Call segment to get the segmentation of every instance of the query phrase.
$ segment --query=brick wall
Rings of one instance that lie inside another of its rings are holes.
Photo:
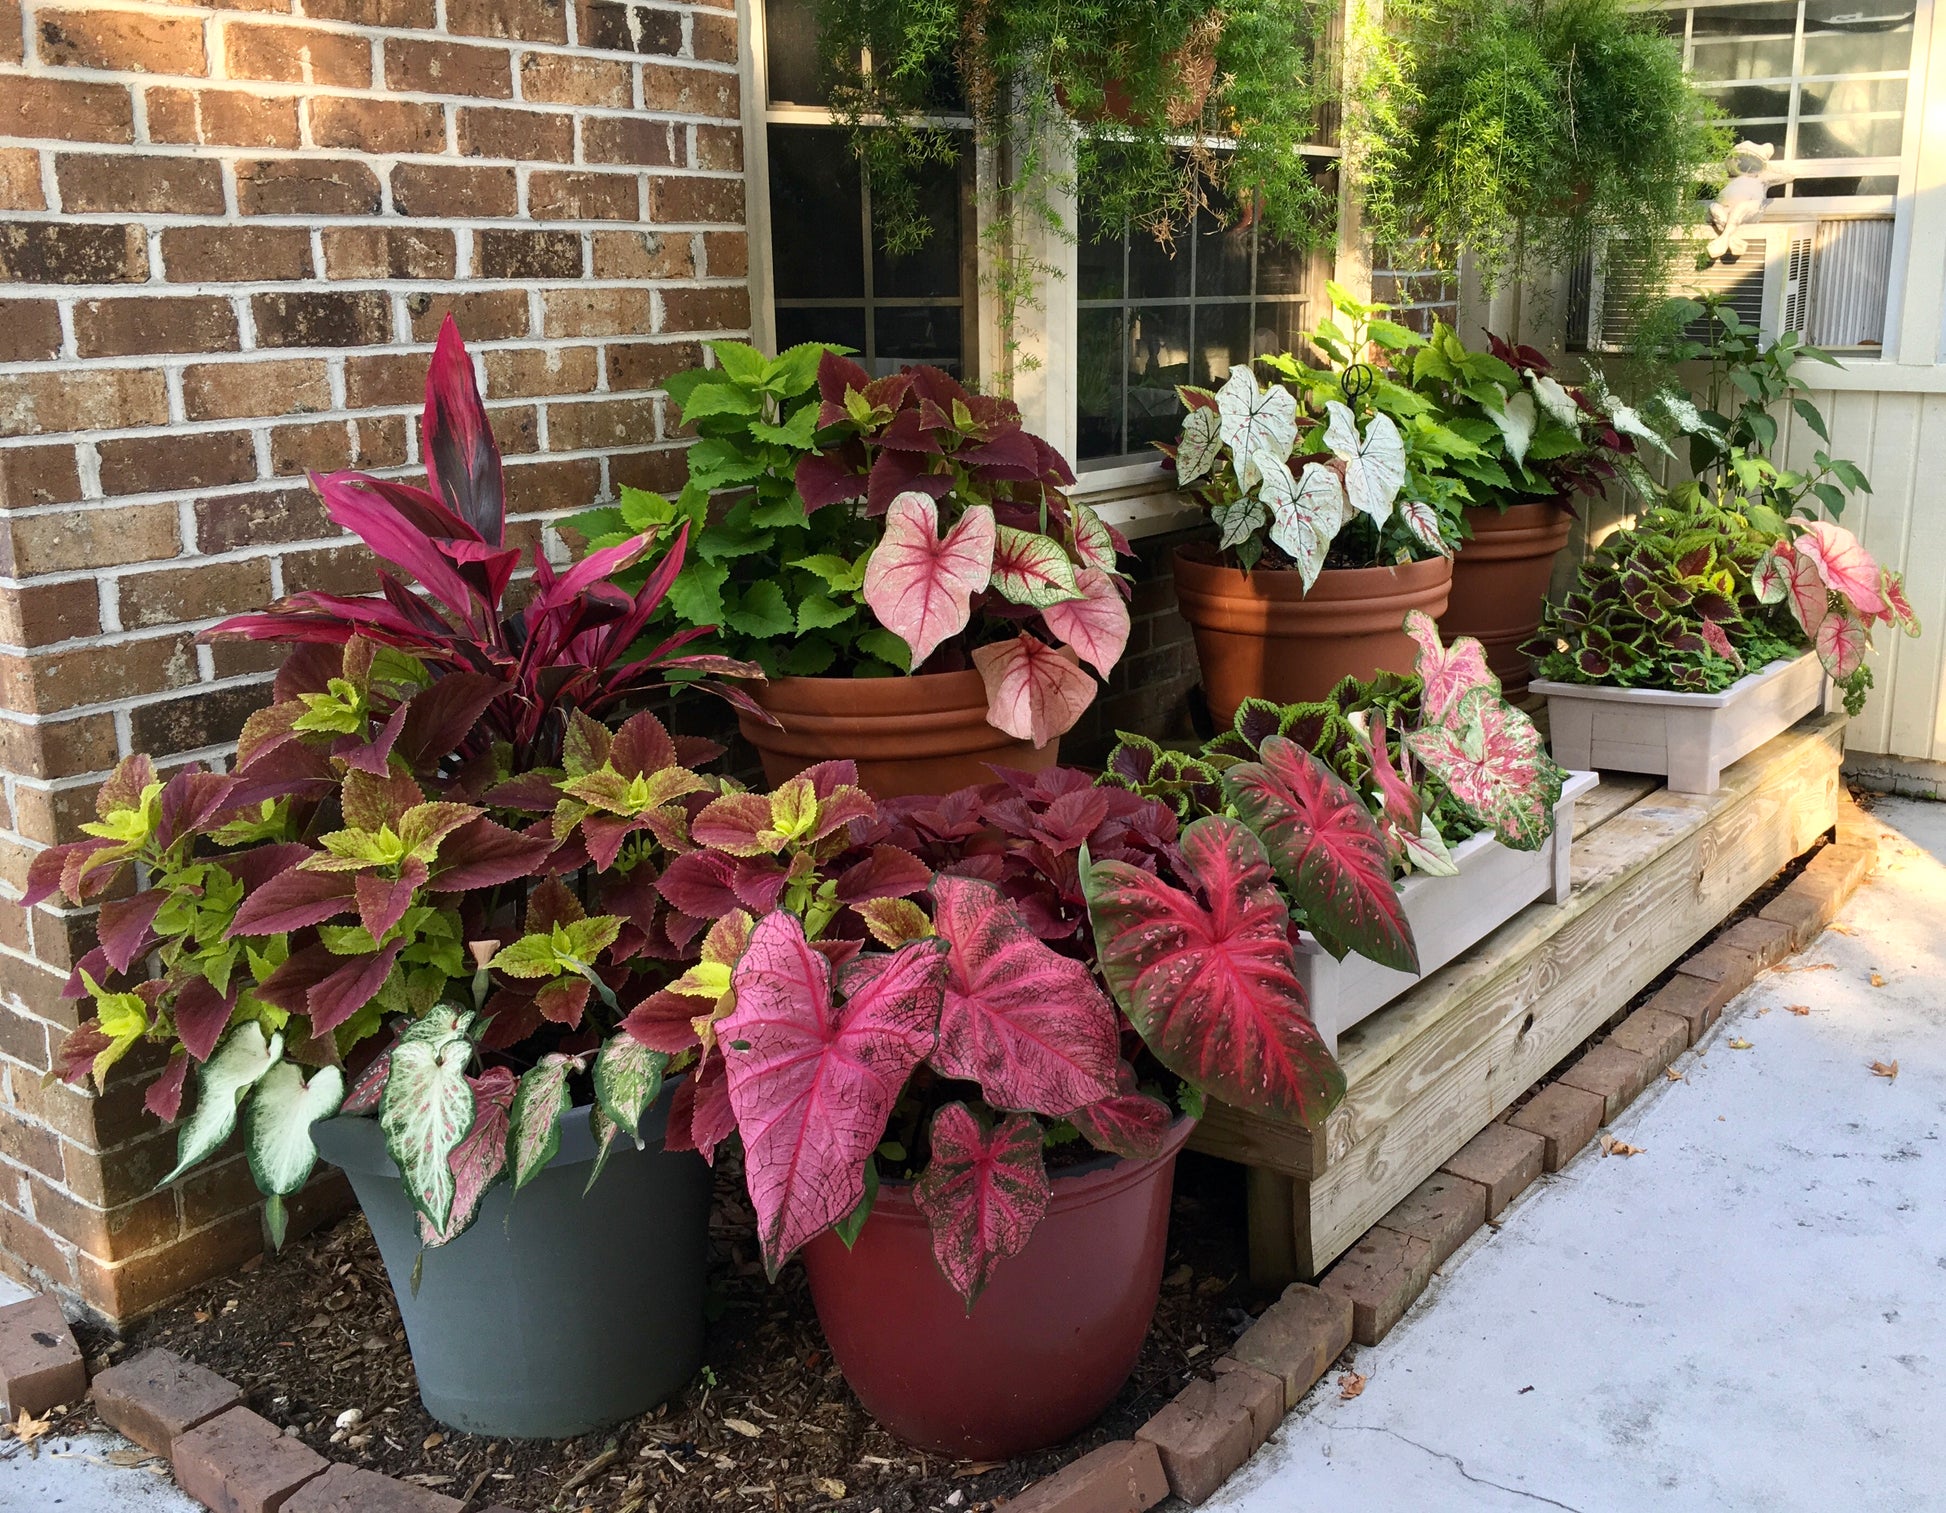
[[[523,537],[626,482],[666,487],[682,470],[655,388],[664,376],[700,360],[699,338],[749,325],[732,0],[214,0],[201,4],[0,0],[0,894],[14,901],[35,849],[74,836],[102,773],[126,752],[216,759],[266,693],[269,648],[195,645],[196,629],[286,591],[367,587],[366,562],[333,533],[302,480],[306,469],[417,470],[416,417],[432,335],[450,310],[478,355]],[[139,1113],[144,1070],[132,1067],[99,1102],[41,1082],[51,1048],[77,1016],[57,995],[71,961],[93,944],[88,916],[0,903],[0,1267],[48,1280],[123,1318],[261,1249],[253,1185],[236,1157],[157,1194],[174,1142]]]

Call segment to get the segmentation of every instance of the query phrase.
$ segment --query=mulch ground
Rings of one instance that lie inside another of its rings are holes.
[[[239,1383],[254,1410],[294,1432],[319,1452],[466,1499],[470,1509],[500,1503],[536,1513],[695,1513],[704,1509],[843,1509],[850,1513],[981,1513],[1100,1443],[1127,1436],[1223,1352],[1265,1300],[1249,1293],[1242,1172],[1187,1154],[1180,1162],[1162,1302],[1139,1365],[1118,1399],[1093,1427],[1065,1445],[1001,1465],[956,1463],[912,1452],[871,1421],[849,1390],[825,1346],[802,1269],[793,1264],[775,1286],[766,1281],[755,1250],[750,1209],[732,1173],[720,1172],[712,1238],[712,1313],[703,1372],[670,1403],[619,1428],[561,1443],[496,1440],[445,1430],[422,1408],[390,1283],[364,1220],[355,1215],[236,1276],[201,1289],[132,1328],[113,1353],[163,1345]]]

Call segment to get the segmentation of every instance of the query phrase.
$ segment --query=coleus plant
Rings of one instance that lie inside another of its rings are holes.
[[[710,649],[755,663],[771,674],[838,676],[979,669],[988,695],[990,724],[1039,745],[1069,728],[1093,699],[1095,683],[1081,664],[1106,677],[1128,641],[1128,583],[1116,563],[1127,542],[1065,491],[1075,476],[1056,450],[1024,429],[1013,403],[973,393],[940,370],[920,365],[875,380],[840,348],[805,344],[770,359],[743,343],[710,342],[716,364],[671,378],[668,391],[700,438],[689,450],[689,479],[678,500],[625,489],[619,503],[569,520],[595,553],[609,552],[636,532],[686,522],[696,550],[671,586],[665,618],[692,631],[708,626]]]

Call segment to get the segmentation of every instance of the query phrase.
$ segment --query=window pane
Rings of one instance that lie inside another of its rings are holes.
[[[933,232],[915,251],[894,257],[878,245],[874,251],[874,295],[881,297],[928,297],[958,299],[961,288],[962,255],[960,170],[958,164],[927,164],[915,188],[922,214]]]
[[[1790,198],[1853,196],[1892,196],[1898,193],[1898,179],[1896,175],[1840,176],[1827,177],[1801,176],[1784,190]]]
[[[769,102],[775,104],[825,105],[830,102],[832,80],[823,65],[817,39],[816,0],[768,0],[764,8]]]
[[[873,369],[879,375],[890,373],[905,363],[928,363],[956,374],[960,371],[963,348],[960,307],[956,306],[879,306],[875,309],[876,353]]]
[[[1788,84],[1730,86],[1708,90],[1709,94],[1729,118],[1786,118],[1790,105],[1790,89]]]
[[[1174,439],[1180,424],[1180,406],[1176,386],[1193,381],[1190,370],[1190,308],[1179,306],[1163,308],[1137,308],[1129,313],[1128,430],[1127,447],[1130,452],[1146,452],[1153,441]]]
[[[1202,297],[1251,294],[1252,246],[1255,239],[1254,228],[1239,216],[1232,216],[1229,226],[1224,226],[1210,209],[1204,208],[1198,212],[1195,224],[1196,248],[1195,293]]]
[[[1251,350],[1251,306],[1246,303],[1201,306],[1197,309],[1194,383],[1207,388],[1216,388],[1226,379],[1233,364],[1248,364],[1254,354]]]
[[[862,353],[866,345],[865,311],[862,305],[855,307],[832,307],[806,308],[780,306],[776,311],[777,344],[780,350],[803,343],[815,341],[845,346]]]
[[[1893,112],[1903,115],[1908,89],[1906,78],[1869,80],[1859,79],[1809,81],[1800,86],[1800,113],[1804,115],[1836,115],[1872,112]]]
[[[1792,0],[1782,2],[1699,8],[1693,12],[1693,71],[1698,80],[1789,77],[1792,71],[1797,6]]]
[[[1859,0],[1810,0],[1805,7],[1804,73],[1811,74],[1873,72],[1906,69],[1911,59],[1913,10],[1893,4],[1860,5]]]
[[[1798,131],[1797,154],[1800,158],[1815,159],[1854,157],[1897,157],[1901,151],[1903,122],[1895,117],[1875,118],[1836,118],[1801,121]]]
[[[777,299],[862,298],[864,294],[863,221],[859,168],[842,128],[771,127],[768,132],[774,275]]]
[[[1124,452],[1121,437],[1121,389],[1124,361],[1123,312],[1119,308],[1081,310],[1078,317],[1078,345],[1077,364],[1078,456],[1082,461],[1120,455]]]
[[[1191,294],[1193,237],[1179,236],[1166,248],[1145,230],[1133,229],[1129,237],[1129,296],[1136,299],[1185,298]]]
[[[1080,300],[1119,299],[1123,289],[1124,237],[1110,233],[1098,217],[1084,213],[1080,224],[1077,253],[1077,296]]]
[[[1254,307],[1251,346],[1252,357],[1298,351],[1308,325],[1306,318],[1307,302],[1299,300],[1259,302]]]

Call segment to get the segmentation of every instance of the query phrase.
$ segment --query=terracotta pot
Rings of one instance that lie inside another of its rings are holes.
[[[1213,546],[1194,544],[1175,549],[1174,574],[1179,609],[1193,629],[1210,711],[1219,728],[1227,727],[1241,701],[1252,696],[1288,703],[1321,699],[1348,674],[1368,678],[1380,671],[1412,672],[1418,648],[1402,628],[1406,614],[1415,608],[1437,617],[1446,609],[1453,565],[1442,557],[1390,567],[1324,570],[1307,594],[1296,570],[1259,569],[1250,574],[1222,565]]]
[[[1503,512],[1491,506],[1468,508],[1465,513],[1473,536],[1462,545],[1455,560],[1450,602],[1440,621],[1443,637],[1471,636],[1483,643],[1490,666],[1510,696],[1524,693],[1532,676],[1531,662],[1521,648],[1538,630],[1552,575],[1554,558],[1566,544],[1575,518],[1569,509],[1553,501],[1514,505]]]
[[[766,780],[773,786],[819,762],[847,757],[858,764],[861,785],[879,798],[937,794],[993,780],[993,766],[1040,772],[1057,764],[1058,738],[1039,748],[1001,732],[986,722],[987,694],[978,670],[876,678],[781,677],[770,681],[753,696],[783,727],[768,726],[748,715],[738,716],[742,734],[761,754]]]
[[[1151,1161],[1103,1160],[1102,1167],[1053,1178],[1050,1206],[1021,1254],[1001,1263],[970,1314],[933,1259],[930,1229],[904,1186],[884,1185],[854,1248],[827,1232],[803,1253],[820,1321],[842,1372],[865,1408],[889,1430],[921,1450],[979,1460],[1003,1460],[1058,1443],[1090,1424],[1113,1400],[1134,1368],[1158,1303],[1177,1155],[1194,1122],[1179,1119],[1162,1154]]]

